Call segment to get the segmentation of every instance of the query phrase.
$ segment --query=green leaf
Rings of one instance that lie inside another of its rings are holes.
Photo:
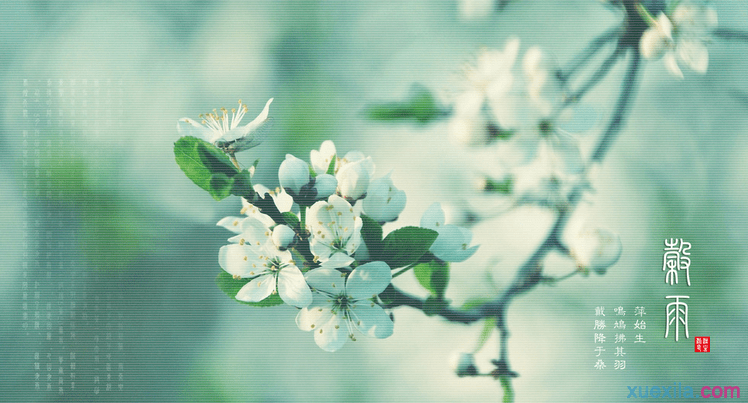
[[[442,298],[446,289],[449,279],[449,264],[446,262],[442,262],[434,260],[427,263],[423,263],[419,264],[414,267],[414,273],[418,282],[435,296],[440,299]]]
[[[439,106],[434,97],[428,89],[420,85],[415,84],[412,88],[410,98],[403,102],[393,102],[377,104],[369,106],[364,110],[367,118],[374,120],[393,121],[413,120],[420,124],[424,124],[447,115],[447,113],[443,108]]]
[[[490,317],[485,319],[481,333],[479,336],[478,342],[475,350],[473,351],[477,352],[481,350],[496,328],[496,317]]]
[[[231,194],[231,190],[233,186],[233,179],[228,177],[222,173],[215,173],[211,175],[209,183],[210,188],[209,191],[216,200],[220,200],[227,197]]]
[[[249,170],[244,170],[238,174],[233,177],[233,182],[230,191],[231,194],[238,196],[246,198],[251,201],[255,193],[252,186],[251,177]]]
[[[240,303],[252,306],[261,307],[266,307],[280,305],[284,303],[278,294],[272,294],[267,298],[259,302],[247,302],[236,300],[236,295],[240,289],[250,281],[250,279],[244,279],[236,280],[228,273],[224,271],[221,271],[216,278],[216,283],[218,287],[232,299]]]
[[[388,305],[392,304],[397,301],[397,293],[394,288],[393,284],[390,283],[385,289],[382,293],[379,294],[379,297],[383,303],[383,304]]]
[[[175,158],[177,163],[188,178],[201,188],[209,192],[214,199],[221,200],[231,194],[234,186],[234,177],[240,172],[220,149],[205,141],[191,136],[185,136],[176,141],[174,147]],[[243,178],[242,189],[244,189],[245,182]]]
[[[512,178],[508,178],[502,181],[495,181],[486,177],[484,184],[483,190],[490,193],[509,194],[512,192],[513,184]]]
[[[423,312],[428,316],[432,316],[437,314],[443,310],[448,304],[448,302],[444,300],[434,296],[430,296],[424,301],[423,308]]]
[[[380,258],[386,262],[392,269],[396,268],[406,266],[417,262],[429,249],[438,236],[437,232],[429,229],[418,227],[410,226],[398,229],[387,235],[383,242],[383,247]]]
[[[327,169],[326,174],[333,175],[335,174],[335,170],[336,162],[337,158],[335,154],[334,154],[331,159],[330,164],[329,164]]]
[[[479,307],[491,301],[491,298],[471,298],[466,301],[459,309],[459,310],[464,311],[468,311],[474,308],[475,308]]]
[[[239,172],[227,155],[224,152],[213,145],[203,140],[197,139],[198,141],[196,149],[203,165],[213,173],[222,173],[228,177],[232,177]]]
[[[374,260],[381,260],[381,253],[383,246],[382,237],[383,235],[382,226],[374,220],[365,215],[360,215],[363,223],[361,231],[361,234],[369,252],[370,257]]]
[[[299,229],[300,221],[298,217],[294,213],[290,212],[283,212],[282,215],[284,222],[290,227],[295,230]]]

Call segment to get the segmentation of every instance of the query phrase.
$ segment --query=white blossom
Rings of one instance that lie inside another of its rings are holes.
[[[336,195],[331,195],[327,201],[322,200],[315,203],[308,209],[306,217],[306,226],[311,235],[310,242],[310,249],[314,257],[315,262],[319,262],[322,268],[341,268],[349,265],[354,261],[353,254],[362,242],[361,235],[361,230],[363,223],[360,217],[354,213],[352,206],[344,199]]]
[[[358,159],[352,162],[344,163],[337,172],[336,177],[338,184],[338,194],[347,200],[352,201],[358,200],[364,196],[367,190],[374,171],[373,160],[369,157]]]
[[[460,17],[467,20],[473,20],[482,19],[490,16],[494,11],[496,0],[458,0],[458,6]]]
[[[439,203],[433,203],[424,213],[420,222],[421,227],[427,228],[438,232],[438,237],[431,246],[429,250],[434,256],[441,260],[449,262],[461,262],[471,257],[478,250],[478,245],[468,247],[472,239],[472,235],[471,231],[451,224],[445,224],[445,215]]]
[[[215,109],[212,113],[200,114],[201,123],[189,118],[179,118],[177,129],[180,134],[201,137],[215,145],[233,153],[249,149],[258,145],[262,142],[269,120],[269,105],[273,102],[273,97],[266,104],[262,112],[252,121],[246,125],[239,126],[240,121],[248,110],[247,106],[240,100],[238,109],[231,109],[231,116],[226,108],[221,108],[220,115]]]
[[[291,244],[295,241],[296,235],[295,231],[286,225],[278,225],[273,228],[272,235],[271,235],[273,243],[279,250],[283,251],[289,248]]]
[[[598,228],[592,229],[587,228],[582,230],[574,237],[569,242],[570,253],[575,259],[579,266],[585,268],[590,269],[599,274],[604,274],[608,268],[617,262],[622,252],[622,244],[619,236],[607,230]]]
[[[279,251],[271,242],[259,246],[250,243],[228,244],[219,249],[219,265],[236,279],[245,278],[252,278],[252,280],[242,287],[235,296],[237,300],[248,302],[260,302],[272,294],[278,293],[282,300],[290,305],[304,307],[312,303],[312,295],[303,275],[293,260],[291,251]]]
[[[332,175],[322,173],[324,174],[318,174],[314,179],[314,189],[316,193],[315,199],[322,199],[326,198],[335,193],[338,185],[337,179]]]
[[[314,269],[306,274],[307,283],[315,289],[312,303],[298,313],[296,320],[297,326],[303,331],[313,331],[316,344],[325,351],[333,352],[341,348],[349,338],[355,342],[354,328],[369,337],[386,338],[392,335],[394,326],[392,321],[383,309],[372,300],[387,287],[391,281],[391,269],[385,262],[375,261],[359,266],[347,275],[333,269]]]
[[[367,195],[363,202],[363,212],[368,216],[379,223],[388,222],[396,220],[405,207],[406,203],[406,197],[405,192],[396,188],[393,183],[388,172],[386,176],[377,179],[371,182],[366,193]]]
[[[308,164],[304,161],[288,153],[285,160],[281,164],[279,170],[279,178],[280,186],[292,195],[299,195],[302,187],[306,185],[311,181],[311,177]]]
[[[325,174],[336,155],[336,148],[334,144],[331,140],[326,140],[321,145],[320,150],[312,150],[310,153],[310,161],[313,169],[318,175]],[[336,168],[335,164],[332,168]]]
[[[645,31],[640,40],[640,52],[645,58],[655,60],[662,57],[669,72],[677,78],[684,78],[681,67],[685,66],[700,74],[705,74],[708,68],[709,55],[706,45],[712,30],[716,27],[718,22],[715,10],[705,5],[684,1],[677,6],[670,16],[661,12],[656,19],[650,22],[651,26]]]
[[[225,217],[216,224],[225,228],[239,235],[230,238],[229,241],[234,242],[239,242],[239,239],[251,240],[256,244],[257,242],[264,243],[269,240],[270,232],[269,228],[275,225],[275,221],[269,216],[260,212],[257,207],[242,198],[242,205],[241,214],[245,215],[244,217],[232,216]]]
[[[487,107],[494,102],[501,102],[507,97],[514,84],[514,76],[512,71],[519,49],[520,41],[516,38],[512,38],[507,41],[504,50],[483,49],[478,56],[475,65],[470,64],[464,65],[464,73],[468,82],[468,88],[457,96],[453,104],[454,110],[453,116],[449,123],[449,129],[450,137],[457,142],[468,145],[478,145],[486,143],[488,138],[487,125],[495,120],[501,123],[503,116],[496,116],[494,111]],[[494,115],[487,115],[486,110],[492,110]]]
[[[294,203],[293,197],[284,190],[286,189],[278,188],[274,191],[272,191],[263,185],[259,184],[253,185],[253,187],[258,196],[263,200],[268,194],[273,200],[275,205],[279,212],[283,213],[292,211],[298,214],[298,205]],[[246,205],[247,203],[245,199],[241,201]]]

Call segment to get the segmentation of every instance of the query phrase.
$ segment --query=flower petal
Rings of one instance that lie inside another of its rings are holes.
[[[320,150],[312,150],[310,153],[310,161],[313,168],[318,175],[326,173],[333,158],[336,154],[336,149],[334,143],[330,140],[325,140],[321,145]]]
[[[435,229],[440,226],[444,225],[445,220],[445,216],[440,204],[438,202],[432,204],[423,214],[420,222],[420,226],[426,228],[431,229]]]
[[[291,265],[281,269],[278,275],[278,291],[282,300],[288,304],[299,307],[304,307],[309,305],[312,301],[312,294],[301,271],[295,266]]]
[[[250,132],[256,129],[263,124],[268,120],[269,110],[269,105],[273,102],[274,98],[270,98],[267,102],[261,113],[251,122],[247,126]]]
[[[683,80],[684,76],[682,72],[673,53],[669,51],[664,57],[664,62],[667,69],[672,75]]]
[[[216,139],[220,137],[220,133],[214,131],[204,126],[198,122],[192,119],[188,118],[182,118],[178,120],[177,129],[179,134],[187,136],[192,136],[204,139],[212,143]]]
[[[247,245],[231,244],[220,247],[219,253],[219,265],[227,272],[235,276],[239,276],[245,278],[254,276],[264,271],[262,267],[258,268],[252,264],[257,262],[257,254],[253,248]]]
[[[228,141],[240,141],[242,150],[251,148],[261,143],[264,137],[257,132],[260,127],[269,122],[268,116],[269,112],[269,106],[272,102],[274,98],[270,98],[267,102],[263,110],[253,121],[242,127],[237,127],[225,133],[222,137],[223,140]]]
[[[349,335],[347,327],[341,320],[341,315],[333,315],[333,316],[329,321],[318,329],[314,329],[314,338],[317,345],[324,350],[330,352],[338,351],[346,342]]]
[[[297,315],[296,319],[296,323],[299,328],[304,331],[310,331],[325,324],[332,318],[331,305],[328,301],[328,297],[318,293],[314,293],[312,301],[307,307],[301,309]]]
[[[322,259],[320,267],[323,268],[333,269],[345,267],[350,265],[355,259],[346,254],[342,252],[336,252],[326,259]]]
[[[248,302],[258,302],[263,300],[273,293],[276,289],[276,281],[275,276],[271,274],[266,274],[268,275],[259,276],[248,283],[240,289],[236,296],[237,300]]]
[[[641,37],[639,46],[641,55],[647,59],[658,59],[663,55],[667,47],[669,38],[663,34],[663,32],[653,27],[646,30]]]
[[[584,162],[577,141],[571,136],[559,132],[558,135],[553,137],[552,144],[552,151],[556,160],[561,163],[564,174],[580,174],[584,168]]]
[[[460,262],[466,260],[474,254],[478,247],[478,245],[468,248],[472,235],[470,231],[453,225],[447,225],[439,228],[439,235],[430,248],[431,253],[438,258],[444,261],[451,262]]]
[[[337,295],[345,292],[345,275],[342,273],[334,269],[324,268],[320,268],[309,271],[305,276],[306,281],[309,285],[316,289],[333,295]]]
[[[707,72],[709,59],[708,51],[706,45],[700,41],[696,40],[679,40],[677,51],[680,58],[686,65],[694,71],[700,74],[704,74]]]
[[[357,267],[348,277],[345,290],[348,295],[355,299],[360,300],[372,298],[372,296],[382,293],[392,280],[391,269],[384,261],[373,261]]]
[[[227,216],[220,220],[216,225],[221,226],[233,232],[238,234],[242,232],[241,226],[243,221],[246,217]]]
[[[391,319],[383,309],[377,304],[362,301],[357,304],[355,308],[350,311],[354,325],[364,334],[370,337],[374,337],[380,339],[390,337],[393,333],[394,325]]]

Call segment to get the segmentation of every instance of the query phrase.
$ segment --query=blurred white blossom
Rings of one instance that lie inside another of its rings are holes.
[[[645,31],[640,40],[640,52],[645,58],[654,60],[662,58],[668,71],[677,78],[684,78],[681,67],[685,66],[700,74],[705,74],[708,68],[709,56],[706,44],[713,29],[717,26],[718,20],[716,10],[706,5],[685,1],[677,5],[671,15],[660,12],[656,19],[650,21],[651,26]]]
[[[490,16],[494,11],[496,0],[458,0],[458,4],[459,14],[461,18],[469,20],[483,19]]]
[[[520,41],[515,37],[507,41],[504,50],[484,49],[479,53],[475,65],[467,63],[464,67],[464,73],[468,83],[468,88],[456,97],[453,104],[454,112],[449,124],[450,137],[457,142],[468,145],[477,145],[484,144],[489,140],[488,124],[495,120],[501,121],[501,116],[490,115],[492,109],[488,106],[494,102],[500,102],[510,91],[514,82],[514,77],[512,71],[519,49]]]
[[[570,253],[574,258],[580,267],[589,269],[594,271],[598,274],[604,274],[608,268],[617,262],[622,252],[622,245],[619,236],[607,230],[597,228],[593,229],[587,227],[571,237],[569,241],[569,247]]]

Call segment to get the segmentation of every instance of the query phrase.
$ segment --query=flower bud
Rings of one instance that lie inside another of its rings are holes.
[[[622,245],[619,236],[609,231],[602,229],[590,229],[582,231],[573,241],[569,251],[580,267],[591,269],[600,275],[605,274],[607,268],[616,263],[620,256],[622,251]]]
[[[339,171],[336,176],[338,183],[338,193],[347,200],[354,201],[363,197],[367,190],[370,182],[370,178],[373,173],[373,164],[370,157],[345,164]]]
[[[273,229],[272,236],[272,240],[274,244],[278,249],[282,251],[286,250],[289,246],[293,244],[296,234],[291,228],[286,225],[278,225]]]
[[[367,190],[366,197],[363,201],[363,212],[371,218],[380,223],[393,221],[396,220],[405,207],[406,201],[406,197],[405,192],[396,188],[393,184],[389,173],[386,176],[372,181]]]
[[[478,375],[478,371],[476,366],[474,362],[474,357],[472,353],[460,353],[452,356],[452,367],[456,374],[460,377],[470,376],[474,376]]]
[[[316,192],[315,199],[325,199],[331,195],[335,193],[338,183],[335,177],[331,175],[327,174],[319,174],[315,179],[314,188]]]
[[[292,195],[298,195],[301,189],[301,187],[309,183],[311,179],[308,164],[304,161],[288,153],[285,160],[281,164],[279,170],[279,179],[281,187],[285,189]]]

